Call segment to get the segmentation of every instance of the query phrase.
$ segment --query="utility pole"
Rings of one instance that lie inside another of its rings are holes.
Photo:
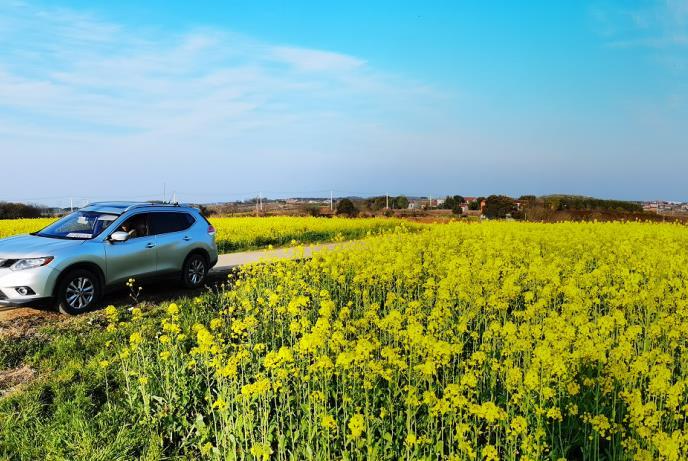
[[[386,194],[386,209],[389,209],[389,194]]]
[[[177,202],[176,197],[176,192],[173,191],[173,196],[172,203],[176,203]]]
[[[330,210],[332,211],[334,210],[333,205],[333,191],[331,191],[330,196]]]

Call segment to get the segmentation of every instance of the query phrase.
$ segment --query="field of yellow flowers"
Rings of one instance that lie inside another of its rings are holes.
[[[368,218],[362,219],[336,218],[300,217],[281,216],[277,217],[228,217],[210,218],[211,223],[216,227],[219,252],[227,252],[264,247],[271,245],[278,246],[288,245],[293,241],[304,243],[322,242],[336,240],[348,240],[362,238],[369,234],[373,234],[392,230],[403,223],[408,229],[419,229],[424,225],[392,218]]]
[[[51,218],[39,218],[37,219],[8,219],[0,220],[0,238],[3,238],[15,235],[29,233],[37,231],[45,227],[55,220]]]
[[[279,217],[218,217],[209,219],[217,231],[216,239],[220,253],[224,253],[266,247],[270,245],[277,246],[289,245],[293,241],[305,243],[358,239],[368,235],[392,230],[403,222],[408,229],[418,229],[424,226],[420,224],[391,218],[378,218],[356,219],[277,216]],[[0,238],[37,231],[51,223],[53,218],[0,220]]]
[[[184,303],[170,304],[155,328],[145,327],[146,312],[106,309],[110,333],[123,332],[117,351],[102,359],[101,366],[121,377],[123,397],[114,401],[169,456],[216,459],[489,459],[598,459],[679,460],[688,458],[688,228],[679,225],[632,223],[583,223],[537,224],[490,222],[479,224],[452,223],[411,234],[402,230],[333,252],[323,253],[306,262],[284,261],[246,267],[231,286]]]

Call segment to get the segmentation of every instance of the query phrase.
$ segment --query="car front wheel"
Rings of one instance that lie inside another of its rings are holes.
[[[60,281],[57,291],[57,305],[60,312],[69,315],[77,315],[92,309],[99,303],[101,296],[101,285],[98,277],[90,271],[80,269],[68,272]]]
[[[199,254],[191,254],[186,260],[182,269],[182,283],[187,288],[197,288],[201,286],[205,280],[208,270],[208,264],[205,258]]]

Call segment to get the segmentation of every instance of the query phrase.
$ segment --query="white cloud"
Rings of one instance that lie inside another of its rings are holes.
[[[302,48],[278,43],[268,43],[225,30],[201,28],[172,32],[158,29],[136,29],[84,13],[63,9],[42,9],[20,2],[4,4],[0,21],[0,150],[5,171],[22,166],[22,158],[33,157],[37,175],[79,170],[89,172],[81,178],[84,187],[105,187],[97,178],[105,162],[83,163],[87,157],[120,158],[120,164],[107,164],[113,175],[121,174],[136,184],[146,184],[157,174],[171,182],[191,172],[215,175],[216,182],[226,177],[234,190],[246,188],[240,184],[251,180],[240,168],[252,164],[250,158],[260,158],[263,165],[290,165],[293,171],[307,172],[330,161],[365,162],[373,152],[403,153],[404,139],[427,139],[429,145],[439,148],[438,140],[451,136],[451,97],[429,86],[375,69],[362,58],[326,50]],[[11,189],[14,178],[4,178],[4,185]],[[67,194],[69,185],[62,184],[60,194]],[[387,141],[374,140],[383,131]],[[257,180],[273,182],[258,174]]]
[[[610,7],[596,6],[590,9],[590,15],[594,22],[597,29],[607,40],[607,45],[616,48],[625,48],[640,47],[658,49],[664,49],[676,47],[688,47],[688,0],[665,0],[657,2],[652,2],[636,7]]]
[[[66,129],[65,124],[78,131],[85,125],[91,133],[95,126],[149,132],[185,132],[203,129],[203,123],[226,123],[228,131],[237,130],[245,124],[253,126],[283,115],[286,120],[315,113],[336,111],[357,121],[369,114],[375,100],[385,99],[393,105],[395,96],[427,93],[427,89],[416,83],[374,71],[360,58],[328,51],[268,44],[226,31],[207,29],[187,31],[178,35],[157,31],[140,32],[87,15],[66,10],[38,10],[23,4],[14,4],[2,21],[0,40],[9,45],[0,56],[0,108],[25,111],[37,117],[61,118],[60,130]],[[360,101],[356,114],[352,112],[351,101]],[[40,127],[46,135],[52,130],[49,124]]]
[[[667,0],[667,6],[675,21],[680,24],[685,24],[688,20],[688,0]]]
[[[608,46],[612,48],[633,48],[638,47],[658,49],[663,49],[675,46],[680,47],[688,46],[688,34],[684,35],[673,35],[655,36],[613,40],[608,43]]]
[[[272,48],[272,56],[279,61],[283,61],[297,69],[305,71],[350,71],[361,67],[365,64],[363,60],[354,57],[336,53],[302,48],[282,46]]]

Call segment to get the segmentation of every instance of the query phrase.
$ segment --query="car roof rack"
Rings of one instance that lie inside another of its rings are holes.
[[[148,202],[142,203],[133,204],[126,208],[124,212],[132,210],[132,209],[150,207],[179,207],[183,206],[178,202],[172,203],[165,202],[163,203]]]
[[[122,213],[138,208],[153,207],[170,207],[172,208],[185,206],[189,206],[191,205],[181,204],[178,202],[158,202],[160,203],[152,202],[132,202],[103,201],[99,202],[93,202],[86,205],[85,207],[97,206],[108,207],[112,207],[122,209]]]

